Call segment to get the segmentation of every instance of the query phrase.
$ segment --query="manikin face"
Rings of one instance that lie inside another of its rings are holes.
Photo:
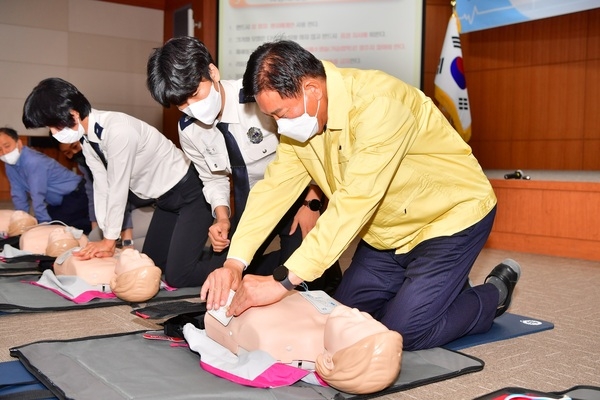
[[[160,268],[156,267],[153,262],[148,256],[133,249],[124,249],[118,259],[114,270],[115,274],[110,282],[110,286],[114,294],[122,300],[133,302],[139,302],[146,301],[153,297],[158,291],[160,286],[161,274]]]
[[[114,272],[118,275],[131,270],[142,267],[155,267],[154,262],[145,254],[141,253],[137,250],[128,248],[130,249],[124,249],[119,258]]]
[[[361,312],[355,308],[351,308],[344,305],[337,305],[331,313],[325,325],[324,339],[325,348],[328,352],[333,353],[350,346],[354,344],[365,337],[379,333],[388,331],[388,328],[378,321],[374,319],[367,313]]]

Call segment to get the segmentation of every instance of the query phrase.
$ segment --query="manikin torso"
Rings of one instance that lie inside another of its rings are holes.
[[[324,327],[329,315],[322,313],[298,292],[293,291],[280,301],[272,305],[261,307],[252,307],[240,315],[231,319],[226,327],[207,313],[204,322],[207,336],[219,343],[234,353],[238,353],[240,347],[248,351],[262,350],[267,352],[276,359],[283,363],[289,363],[300,360],[314,361],[324,348]]]
[[[28,251],[34,254],[45,254],[48,247],[49,239],[51,233],[62,226],[58,225],[41,224],[28,229],[22,233],[19,242],[19,247],[21,250]],[[79,247],[85,247],[88,242],[87,236],[82,234],[80,239],[78,239]]]
[[[267,306],[250,308],[240,315],[231,319],[228,325],[224,326],[209,314],[205,316],[206,335],[236,354],[240,347],[248,351],[263,350],[281,362],[288,363],[301,360],[314,362],[319,354],[326,350],[332,353],[354,344],[366,336],[388,331],[386,327],[367,314],[340,304],[329,298],[336,306],[324,314],[299,292],[293,291],[280,301]]]

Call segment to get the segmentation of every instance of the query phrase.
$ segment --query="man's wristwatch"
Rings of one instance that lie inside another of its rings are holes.
[[[134,244],[133,240],[129,239],[126,239],[122,240],[122,247],[126,247],[133,246]]]
[[[320,211],[322,207],[322,202],[318,199],[314,199],[310,200],[304,200],[303,205],[309,207],[310,210],[315,211]]]
[[[294,289],[296,285],[295,285],[289,280],[288,275],[289,277],[289,272],[288,268],[283,265],[281,265],[273,270],[273,278],[277,281],[279,282],[289,291]]]

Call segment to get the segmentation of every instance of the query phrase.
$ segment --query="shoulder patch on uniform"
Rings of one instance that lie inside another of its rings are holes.
[[[196,119],[187,115],[184,115],[180,118],[179,123],[180,130],[184,130],[185,129],[190,125],[196,121]]]

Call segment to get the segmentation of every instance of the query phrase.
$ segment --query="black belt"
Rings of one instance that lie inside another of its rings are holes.
[[[190,163],[189,169],[182,179],[177,183],[169,190],[159,197],[158,200],[163,199],[175,191],[185,183],[195,172],[196,171],[194,166],[193,163]]]

